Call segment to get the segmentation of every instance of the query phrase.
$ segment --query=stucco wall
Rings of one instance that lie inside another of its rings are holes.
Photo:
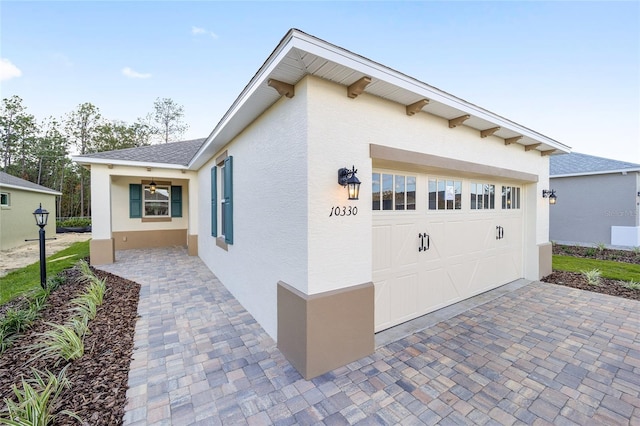
[[[277,330],[276,304],[277,300],[277,284],[280,280],[306,293],[307,289],[307,147],[306,142],[307,120],[307,105],[306,86],[304,82],[296,86],[294,99],[282,98],[240,134],[227,148],[228,155],[233,156],[234,230],[234,244],[228,246],[228,252],[216,245],[215,238],[211,236],[210,217],[210,170],[220,152],[199,170],[199,222],[198,255],[271,336],[276,338]]]
[[[37,239],[39,236],[39,227],[36,225],[33,213],[40,205],[50,213],[48,221],[48,225],[44,228],[46,233],[46,238],[55,237],[56,223],[56,218],[55,195],[2,187],[0,191],[10,193],[10,207],[0,207],[0,250],[5,250],[22,245],[29,244],[33,244],[37,246],[38,242],[25,242],[24,239]]]
[[[277,282],[282,281],[306,294],[314,294],[369,282],[372,278],[372,255],[371,172],[370,143],[525,172],[538,176],[538,183],[522,183],[525,203],[525,277],[538,279],[538,245],[548,241],[548,202],[540,196],[541,191],[548,188],[548,157],[542,157],[538,151],[525,152],[523,146],[516,144],[505,146],[504,140],[496,137],[480,138],[478,131],[463,127],[450,129],[446,120],[424,113],[408,118],[404,106],[364,94],[353,100],[347,97],[345,87],[312,77],[306,77],[296,86],[294,99],[282,98],[199,170],[199,255],[272,337],[277,338],[276,297]],[[225,252],[210,234],[210,170],[217,156],[226,150],[234,159],[234,242]],[[348,201],[346,191],[336,183],[338,168],[356,166],[362,184],[359,201]],[[358,207],[358,214],[347,217],[331,217],[330,212],[334,206]]]
[[[548,241],[548,202],[540,196],[542,189],[548,189],[548,157],[542,157],[538,151],[525,152],[522,145],[516,144],[505,146],[503,139],[495,137],[481,138],[478,131],[465,127],[449,128],[447,120],[425,113],[407,117],[404,106],[365,93],[352,100],[346,96],[346,88],[318,78],[308,77],[309,97],[309,194],[315,194],[309,198],[309,294],[332,290],[347,285],[354,285],[371,280],[371,246],[372,224],[370,187],[371,183],[372,160],[369,156],[369,145],[374,144],[530,173],[538,176],[538,183],[522,184],[526,201],[525,216],[525,278],[538,279],[538,245]],[[338,167],[356,165],[361,184],[360,200],[348,203],[346,193],[336,182]],[[356,217],[329,218],[329,208],[335,205],[356,205],[360,210]]]
[[[573,242],[585,244],[595,244],[600,243],[611,244],[611,226],[638,226],[638,206],[637,185],[638,177],[636,173],[630,173],[626,175],[616,173],[612,174],[555,178],[551,178],[551,187],[555,189],[558,197],[557,204],[550,207],[550,239],[559,242]]]

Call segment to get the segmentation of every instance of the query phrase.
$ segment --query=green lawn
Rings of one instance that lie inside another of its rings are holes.
[[[28,291],[39,288],[40,284],[40,270],[39,261],[24,268],[10,272],[8,275],[0,278],[0,305]],[[67,248],[47,258],[47,277],[52,277],[60,272],[73,266],[79,260],[89,256],[89,241],[75,243]]]
[[[581,272],[586,270],[599,269],[602,277],[616,280],[640,282],[640,265],[606,260],[601,260],[559,255],[553,255],[553,269],[556,270],[572,272]]]

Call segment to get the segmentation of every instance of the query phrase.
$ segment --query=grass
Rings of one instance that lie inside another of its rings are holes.
[[[39,262],[36,262],[26,267],[11,272],[5,276],[0,278],[0,305],[1,305],[27,292],[40,288],[40,277]],[[72,245],[47,258],[47,276],[50,277],[54,276],[60,272],[71,267],[79,260],[89,256],[89,241],[85,241],[72,244]]]
[[[556,270],[580,273],[586,270],[592,270],[596,269],[600,271],[602,278],[624,281],[640,281],[640,265],[636,264],[618,262],[606,260],[600,260],[559,255],[553,255],[553,269]]]

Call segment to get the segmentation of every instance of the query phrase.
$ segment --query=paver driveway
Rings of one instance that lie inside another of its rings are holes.
[[[640,425],[640,302],[626,300],[549,284],[535,282],[380,348],[372,355],[307,382],[289,364],[266,333],[197,257],[188,257],[182,248],[118,251],[117,262],[100,268],[142,284],[124,424],[203,424],[332,424],[625,424]]]

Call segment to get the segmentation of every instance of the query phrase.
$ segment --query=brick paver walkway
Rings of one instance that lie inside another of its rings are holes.
[[[323,423],[330,425],[353,424],[573,424],[640,425],[640,303],[548,284],[535,282],[398,341],[382,346],[372,355],[310,381],[303,380],[277,349],[273,341],[197,257],[188,257],[182,248],[118,251],[117,263],[100,268],[140,283],[142,287],[124,424],[218,425],[223,424],[278,425]]]

